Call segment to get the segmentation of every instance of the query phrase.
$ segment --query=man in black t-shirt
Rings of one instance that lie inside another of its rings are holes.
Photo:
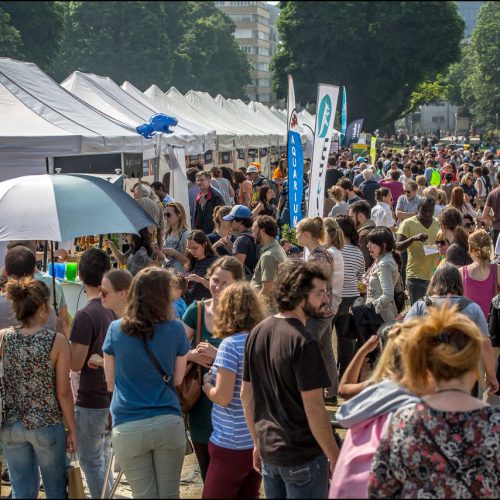
[[[116,317],[112,311],[104,308],[101,303],[100,286],[104,273],[110,269],[110,263],[108,255],[99,249],[90,249],[82,255],[79,265],[79,276],[84,285],[88,303],[84,308],[76,313],[70,335],[71,363],[70,369],[74,372],[81,372],[75,407],[78,436],[78,456],[92,498],[100,498],[105,475],[111,452],[111,439],[109,425],[109,410],[111,395],[107,389],[102,360],[102,347],[109,325]],[[112,482],[108,481],[106,489],[106,498],[110,493]]]
[[[229,214],[223,217],[223,220],[231,222],[231,230],[237,236],[232,247],[232,255],[241,262],[245,272],[245,277],[249,280],[251,279],[258,261],[259,257],[256,243],[251,230],[253,224],[252,213],[250,209],[243,205],[235,205]],[[226,237],[225,242],[230,242],[229,238]]]
[[[327,287],[330,277],[320,264],[313,262],[286,262],[280,264],[273,294],[279,313],[264,320],[251,331],[246,344],[241,395],[246,421],[254,441],[254,464],[256,468],[262,467],[266,498],[326,498],[328,493],[328,469],[333,470],[339,451],[333,435],[329,417],[324,405],[323,390],[331,385],[323,358],[319,341],[304,327],[308,318],[321,317],[322,309],[331,305]]]

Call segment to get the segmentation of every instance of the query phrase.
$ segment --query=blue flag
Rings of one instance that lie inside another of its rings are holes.
[[[343,98],[342,102],[341,123],[341,140],[343,144],[345,144],[344,142],[347,125],[347,109],[346,94],[346,90],[344,85],[343,88]]]
[[[302,147],[299,133],[290,130],[288,133],[288,196],[290,215],[290,228],[295,227],[298,222],[302,219],[303,179],[303,172],[304,168]]]

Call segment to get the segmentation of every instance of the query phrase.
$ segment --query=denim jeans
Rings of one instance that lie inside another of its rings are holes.
[[[66,498],[67,475],[66,458],[66,437],[63,424],[57,424],[39,429],[26,429],[21,421],[11,424],[3,424],[0,433],[0,439],[9,470],[13,498],[37,498],[40,484],[39,468],[41,472],[47,498]]]
[[[179,485],[186,448],[186,439],[184,422],[181,416],[170,414],[166,414],[145,419],[126,422],[113,427],[112,436],[113,446],[117,460],[125,475],[131,487],[133,498],[179,498]]]
[[[101,494],[107,466],[111,456],[111,434],[108,428],[108,421],[109,409],[91,409],[76,406],[75,408],[78,437],[78,456],[81,467],[84,473],[87,484],[91,497],[95,499],[101,498]],[[108,497],[112,487],[112,480],[111,473],[106,490],[106,496]]]
[[[421,298],[425,296],[429,283],[429,281],[415,278],[407,278],[407,286],[409,295],[410,305],[412,305]]]
[[[299,498],[327,498],[328,494],[328,477],[329,467],[327,458],[323,455],[321,455],[315,459],[302,465],[289,467],[272,465],[262,462],[262,473],[264,484],[265,494],[267,499],[280,498],[294,499]]]

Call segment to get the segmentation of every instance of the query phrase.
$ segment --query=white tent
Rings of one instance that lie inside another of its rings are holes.
[[[46,158],[51,165],[54,157],[87,154],[128,152],[133,153],[142,153],[149,148],[154,148],[154,143],[140,136],[134,129],[119,121],[108,117],[76,97],[60,86],[32,63],[22,62],[7,58],[0,58],[0,148],[0,180],[29,174],[46,172]]]
[[[248,148],[263,148],[271,146],[269,135],[243,122],[226,109],[220,106],[207,92],[194,91],[190,90],[185,96],[187,101],[198,111],[207,113],[210,119],[216,121],[229,127],[236,134],[235,147],[243,149]]]
[[[138,100],[118,86],[115,82],[108,77],[104,77],[92,74],[87,74],[76,71],[60,84],[75,95],[102,112],[127,124],[134,128],[148,121],[151,116],[159,112],[158,108],[147,106]],[[182,118],[174,115],[178,120],[178,125],[173,128],[173,134],[163,134],[159,135],[162,153],[166,152],[167,145],[171,145],[185,148],[186,154],[191,155],[201,154],[205,151],[215,147],[215,130],[210,130],[193,123],[189,122]]]

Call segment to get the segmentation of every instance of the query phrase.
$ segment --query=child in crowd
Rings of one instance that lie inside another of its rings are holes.
[[[174,311],[175,319],[181,321],[183,315],[187,308],[187,305],[183,297],[186,292],[188,287],[188,283],[185,277],[181,274],[177,274],[174,279],[172,283],[172,304]]]

